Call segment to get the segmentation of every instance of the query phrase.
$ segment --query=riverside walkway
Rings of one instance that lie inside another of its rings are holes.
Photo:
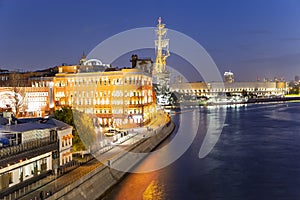
[[[109,159],[115,156],[125,149],[129,147],[150,135],[158,129],[164,126],[169,119],[165,114],[161,113],[146,127],[137,128],[130,130],[129,137],[125,140],[114,143],[112,147],[108,149],[103,149],[96,153],[101,155],[101,162],[96,159],[93,159],[85,164],[80,166],[58,178],[52,179],[48,177],[43,180],[45,183],[33,191],[30,191],[22,195],[17,197],[18,196],[11,195],[5,198],[5,200],[9,199],[13,200],[14,199],[28,200],[29,199],[36,200],[41,199],[42,196],[45,199],[50,196],[50,194],[54,193],[60,190],[90,173],[91,172],[101,166]],[[113,148],[114,145],[123,148]]]

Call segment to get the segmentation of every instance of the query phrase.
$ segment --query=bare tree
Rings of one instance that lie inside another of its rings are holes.
[[[11,106],[16,117],[18,117],[22,106],[24,94],[25,94],[24,90],[24,86],[26,86],[26,84],[23,79],[22,74],[23,73],[16,72],[14,71],[10,73],[10,74],[8,82],[8,86],[12,88],[13,96],[13,105],[11,105]]]

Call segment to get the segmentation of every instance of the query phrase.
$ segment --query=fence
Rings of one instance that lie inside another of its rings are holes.
[[[47,138],[43,138],[35,140],[20,144],[15,146],[7,147],[0,149],[0,159],[6,158],[17,154],[21,153],[44,146],[55,143],[58,140],[48,137]]]

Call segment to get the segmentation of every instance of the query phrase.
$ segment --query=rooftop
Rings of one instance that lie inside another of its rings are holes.
[[[0,132],[25,132],[33,130],[42,129],[57,129],[62,130],[70,127],[70,125],[60,121],[53,118],[46,119],[40,118],[32,118],[30,119],[23,119],[17,120],[18,122],[17,124],[9,125],[0,125]]]

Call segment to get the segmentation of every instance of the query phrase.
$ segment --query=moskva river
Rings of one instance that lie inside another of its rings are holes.
[[[190,119],[190,124],[185,125],[184,134],[189,135],[190,127],[197,126],[197,135],[188,149],[181,157],[166,167],[149,173],[130,173],[115,187],[108,193],[105,199],[131,200],[136,199],[185,199],[189,200],[210,199],[256,199],[300,199],[300,102],[253,104],[237,106],[223,106],[202,108],[193,112],[183,112],[172,116],[173,120],[177,126],[174,132],[161,146],[169,144],[178,132],[181,118]],[[209,124],[220,127],[218,115],[226,113],[225,121],[222,125],[221,136],[216,133],[217,142],[208,155],[203,158],[199,158],[199,151],[205,140]],[[155,156],[149,156],[135,167],[136,171],[162,161]],[[195,112],[199,112],[199,124],[193,123]],[[177,150],[173,147],[164,151],[166,156]]]

